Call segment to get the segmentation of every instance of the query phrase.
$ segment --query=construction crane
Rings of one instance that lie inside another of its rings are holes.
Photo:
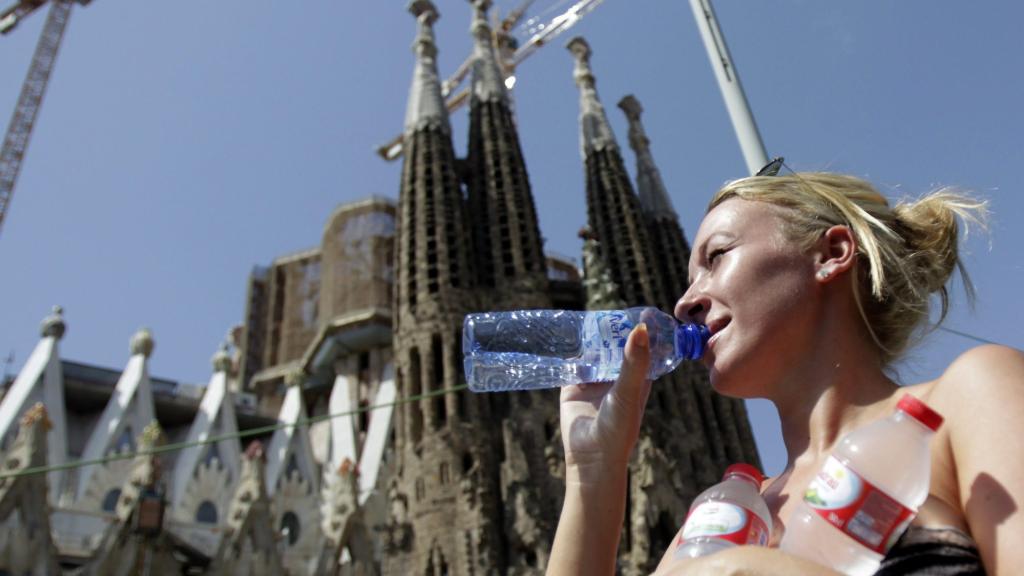
[[[50,0],[51,7],[38,42],[24,83],[0,151],[0,231],[3,223],[37,115],[61,44],[73,1],[85,6],[92,0]],[[0,34],[8,34],[22,19],[41,7],[48,0],[20,0],[17,4],[0,12]]]
[[[522,26],[522,32],[528,39],[518,47],[510,32],[519,25],[529,8],[535,0],[525,0],[509,13],[498,25],[493,27],[494,41],[503,69],[506,87],[511,89],[516,81],[515,71],[517,66],[543,46],[572,27],[581,19],[601,4],[604,0],[575,0],[568,8],[549,19],[542,15],[528,19]],[[472,66],[472,54],[461,64],[451,76],[442,83],[442,95],[446,100],[446,106],[450,114],[459,108],[468,101],[469,88],[454,93],[463,82]],[[377,148],[377,153],[387,161],[397,160],[402,154],[402,145],[403,135],[399,134],[383,145]],[[545,14],[564,4],[565,0],[546,10]]]

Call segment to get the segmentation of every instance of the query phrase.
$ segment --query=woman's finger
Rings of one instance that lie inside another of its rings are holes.
[[[621,406],[627,414],[640,414],[645,403],[650,389],[650,383],[647,379],[650,362],[650,355],[649,336],[646,324],[640,323],[630,334],[625,347],[622,368],[618,379],[609,393],[614,405]]]

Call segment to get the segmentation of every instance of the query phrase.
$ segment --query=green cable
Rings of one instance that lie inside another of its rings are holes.
[[[334,414],[326,414],[297,421],[293,424],[281,423],[255,428],[240,432],[213,436],[201,441],[175,443],[134,452],[110,454],[104,457],[90,460],[80,460],[59,465],[39,466],[12,472],[0,472],[0,481],[18,477],[73,469],[115,461],[130,459],[140,456],[155,455],[191,447],[202,446],[230,439],[242,439],[267,433],[288,427],[308,426],[312,424],[342,416],[356,414],[388,406],[392,406],[459,391],[468,388],[464,385],[438,390],[410,397],[398,399],[391,402],[368,406]],[[939,326],[938,329],[982,343],[997,344],[996,342],[943,326]]]
[[[997,344],[999,343],[972,335],[968,333],[949,328],[942,326],[938,326],[939,329],[962,337],[976,341],[981,343],[992,344]]]

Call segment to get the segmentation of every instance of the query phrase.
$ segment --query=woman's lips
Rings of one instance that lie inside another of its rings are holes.
[[[716,320],[707,324],[708,328],[712,335],[709,339],[707,345],[708,348],[712,348],[717,341],[721,333],[729,323],[729,320]]]

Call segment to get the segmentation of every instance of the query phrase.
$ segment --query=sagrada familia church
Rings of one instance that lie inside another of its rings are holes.
[[[684,290],[689,247],[651,154],[638,100],[630,95],[618,102],[630,125],[628,140],[636,158],[635,187],[597,92],[589,45],[580,37],[569,42],[580,99],[580,138],[587,210],[582,274],[570,259],[545,253],[511,102],[496,57],[485,1],[474,1],[470,28],[475,39],[466,158],[457,158],[438,74],[432,25],[439,15],[429,0],[415,0],[415,61],[404,129],[404,158],[396,201],[378,196],[340,206],[327,218],[320,246],[256,268],[248,281],[246,317],[213,359],[212,375],[203,388],[149,375],[148,360],[155,348],[153,335],[143,330],[130,339],[130,356],[122,371],[61,359],[59,348],[66,324],[59,307],[43,321],[40,342],[15,379],[5,382],[0,420],[0,574],[187,574],[507,575],[543,574],[561,507],[564,475],[556,390],[474,395],[464,387],[461,328],[465,314],[473,311],[534,308],[597,309],[650,304],[669,311]],[[702,366],[692,363],[655,382],[630,472],[627,511],[619,553],[621,574],[649,574],[681,524],[691,500],[734,462],[759,463],[744,405],[713,393]]]

